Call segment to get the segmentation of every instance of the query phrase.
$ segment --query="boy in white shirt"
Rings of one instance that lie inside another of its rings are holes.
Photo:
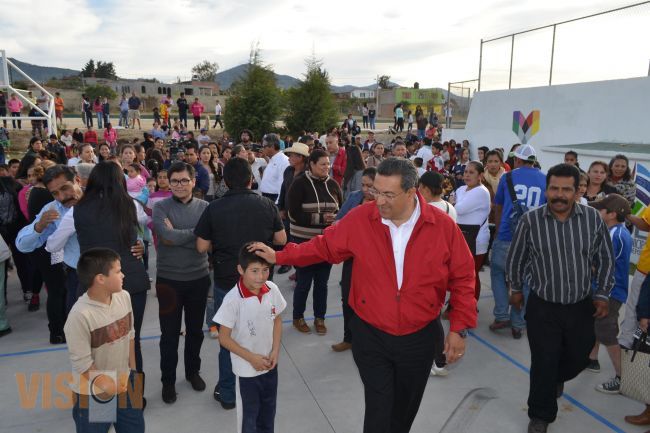
[[[112,250],[104,248],[94,248],[86,251],[79,258],[77,272],[80,284],[88,289],[72,307],[64,327],[74,378],[70,385],[74,395],[73,417],[77,432],[100,431],[108,432],[112,423],[116,431],[145,432],[145,427],[142,409],[142,379],[135,380],[133,376],[135,369],[134,326],[130,295],[122,289],[123,275],[121,271],[120,256]],[[112,422],[93,422],[93,408],[100,407],[89,400],[108,402],[117,395],[116,410]]]
[[[240,249],[238,270],[241,277],[238,283],[227,294],[213,320],[220,325],[219,342],[223,347],[231,352],[232,369],[236,377],[236,400],[238,428],[238,433],[273,432],[277,395],[277,368],[282,329],[281,313],[286,308],[286,302],[276,285],[268,280],[270,264],[253,252],[249,252],[248,247],[253,243],[247,243]]]

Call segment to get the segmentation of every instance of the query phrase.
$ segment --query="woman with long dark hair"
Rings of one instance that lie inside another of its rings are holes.
[[[636,193],[636,185],[632,175],[628,157],[622,154],[617,154],[609,161],[609,175],[606,182],[611,186],[615,188],[618,193],[627,199],[632,207],[634,204]]]
[[[127,194],[125,176],[118,165],[109,161],[102,161],[95,166],[91,173],[83,196],[74,209],[74,224],[78,239],[81,253],[96,247],[110,248],[120,255],[122,272],[124,275],[123,288],[130,293],[134,320],[136,365],[137,371],[142,372],[143,363],[140,342],[140,335],[146,302],[146,292],[151,286],[142,260],[134,256],[132,251],[138,240],[138,234],[141,230],[135,201]]]

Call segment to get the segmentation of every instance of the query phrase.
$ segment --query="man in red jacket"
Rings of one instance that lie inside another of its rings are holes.
[[[358,206],[336,224],[326,229],[322,235],[302,244],[288,244],[283,251],[276,252],[264,244],[256,243],[250,249],[271,263],[304,266],[319,262],[339,263],[349,258],[354,258],[351,289],[348,301],[355,314],[350,325],[354,338],[352,350],[365,389],[365,406],[364,433],[404,433],[409,431],[418,410],[437,348],[444,344],[447,362],[452,363],[463,357],[467,329],[476,327],[476,302],[474,298],[474,266],[471,253],[461,232],[454,222],[441,211],[427,204],[417,191],[418,173],[410,161],[400,158],[388,158],[379,165],[372,192],[376,202]],[[450,331],[443,343],[439,316],[447,290],[450,294]]]

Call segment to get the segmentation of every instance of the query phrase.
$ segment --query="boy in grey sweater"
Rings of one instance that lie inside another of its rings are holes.
[[[196,237],[192,232],[208,203],[192,196],[192,191],[196,183],[194,167],[183,162],[176,162],[168,169],[168,177],[173,196],[156,203],[153,210],[153,225],[158,240],[156,290],[158,299],[161,334],[160,346],[161,360],[162,399],[166,403],[170,404],[176,401],[175,381],[178,358],[178,346],[183,310],[185,314],[185,340],[184,361],[186,378],[191,384],[195,391],[204,391],[205,383],[199,375],[201,361],[200,354],[203,337],[202,326],[208,291],[211,283],[209,272],[207,253],[199,253],[196,249]]]

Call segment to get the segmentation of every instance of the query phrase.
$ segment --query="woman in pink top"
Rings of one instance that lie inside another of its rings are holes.
[[[94,111],[97,118],[97,128],[102,130],[103,126],[103,105],[101,102],[99,97],[97,97],[94,102],[93,105],[93,111]]]
[[[11,113],[11,117],[19,117],[22,107],[23,109],[23,104],[21,100],[17,96],[15,93],[12,93],[11,98],[8,100],[7,105]],[[12,127],[16,130],[16,120],[12,120]],[[21,129],[21,120],[17,120],[18,124],[18,129]]]
[[[117,132],[116,130],[112,128],[112,124],[111,123],[107,123],[106,125],[106,129],[104,131],[104,138],[107,144],[109,144],[112,153],[114,153],[117,145]]]

